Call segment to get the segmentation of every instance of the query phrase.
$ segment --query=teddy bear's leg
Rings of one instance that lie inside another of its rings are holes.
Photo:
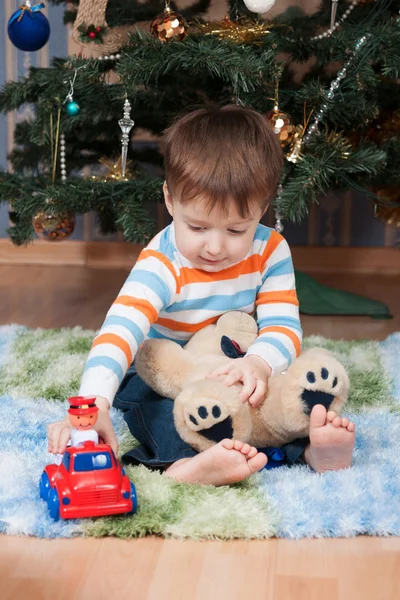
[[[311,349],[307,355],[311,360],[301,379],[301,383],[303,390],[301,394],[301,399],[303,403],[303,409],[306,415],[310,415],[313,408],[318,404],[323,405],[327,411],[332,410],[339,413],[347,399],[349,386],[349,382],[347,374],[343,366],[327,351],[323,352],[319,349]]]
[[[327,411],[332,410],[339,414],[348,398],[349,382],[347,374],[343,366],[330,352],[320,348],[311,348],[300,355],[284,373],[271,377],[269,381],[267,398],[254,420],[254,434],[260,448],[263,445],[282,445],[295,439],[308,436],[309,430],[309,425],[311,410],[318,404],[323,405]]]
[[[182,438],[199,451],[205,450],[212,445],[226,438],[235,438],[247,442],[250,435],[252,426],[248,405],[247,407],[239,400],[237,390],[232,389],[215,380],[203,380],[184,388],[175,401],[174,408],[174,418],[177,429]]]

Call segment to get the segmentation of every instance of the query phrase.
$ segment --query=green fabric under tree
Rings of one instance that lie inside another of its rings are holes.
[[[385,319],[392,318],[389,309],[384,303],[370,299],[360,295],[349,292],[336,289],[322,284],[318,282],[310,276],[300,271],[295,271],[297,291],[301,313],[309,315],[339,315],[370,316],[377,319]]]

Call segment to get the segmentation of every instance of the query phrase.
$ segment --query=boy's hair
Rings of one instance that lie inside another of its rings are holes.
[[[250,215],[252,202],[258,202],[264,210],[275,195],[283,164],[283,155],[278,139],[264,116],[252,109],[233,105],[227,105],[223,107],[213,107],[196,110],[178,119],[165,131],[165,163],[167,187],[172,197],[183,203],[189,202],[196,197],[201,196],[210,212],[215,206],[226,213],[232,200],[241,218],[246,218]]]

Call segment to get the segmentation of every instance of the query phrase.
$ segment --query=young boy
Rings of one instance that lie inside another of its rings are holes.
[[[257,407],[264,401],[270,374],[284,371],[300,352],[302,337],[291,254],[285,239],[274,230],[258,223],[276,192],[283,161],[281,150],[275,135],[262,115],[250,109],[232,105],[198,110],[183,117],[172,125],[165,135],[166,179],[164,185],[165,204],[174,221],[156,236],[141,253],[94,342],[86,364],[79,394],[95,396],[100,410],[96,430],[117,451],[117,443],[108,411],[112,403],[123,410],[130,430],[142,444],[128,453],[127,459],[165,470],[165,475],[181,481],[220,485],[241,481],[266,465],[267,456],[239,440],[224,440],[199,455],[179,437],[174,427],[171,400],[162,399],[149,389],[135,373],[133,362],[138,348],[145,338],[168,338],[184,345],[196,331],[217,320],[222,314],[230,310],[241,310],[250,314],[257,310],[259,336],[244,357],[212,372],[213,377],[224,375],[227,387],[239,381],[243,384],[242,399]],[[355,434],[353,424],[318,405],[313,409],[310,419],[310,443],[292,446],[288,454],[289,463],[304,458],[317,472],[350,467]],[[70,425],[68,420],[48,426],[49,452],[63,452],[70,435]]]

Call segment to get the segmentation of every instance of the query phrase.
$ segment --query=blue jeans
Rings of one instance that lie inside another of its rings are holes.
[[[126,453],[122,458],[123,462],[133,464],[143,464],[150,468],[163,469],[180,459],[193,457],[198,453],[180,437],[175,427],[173,416],[173,400],[162,397],[146,385],[137,374],[133,363],[125,376],[114,400],[113,406],[123,411],[125,420],[131,433],[140,444]],[[269,459],[266,468],[272,468],[286,464],[304,463],[302,456],[309,441],[309,438],[302,438],[278,448],[260,448],[259,450],[267,454]]]

